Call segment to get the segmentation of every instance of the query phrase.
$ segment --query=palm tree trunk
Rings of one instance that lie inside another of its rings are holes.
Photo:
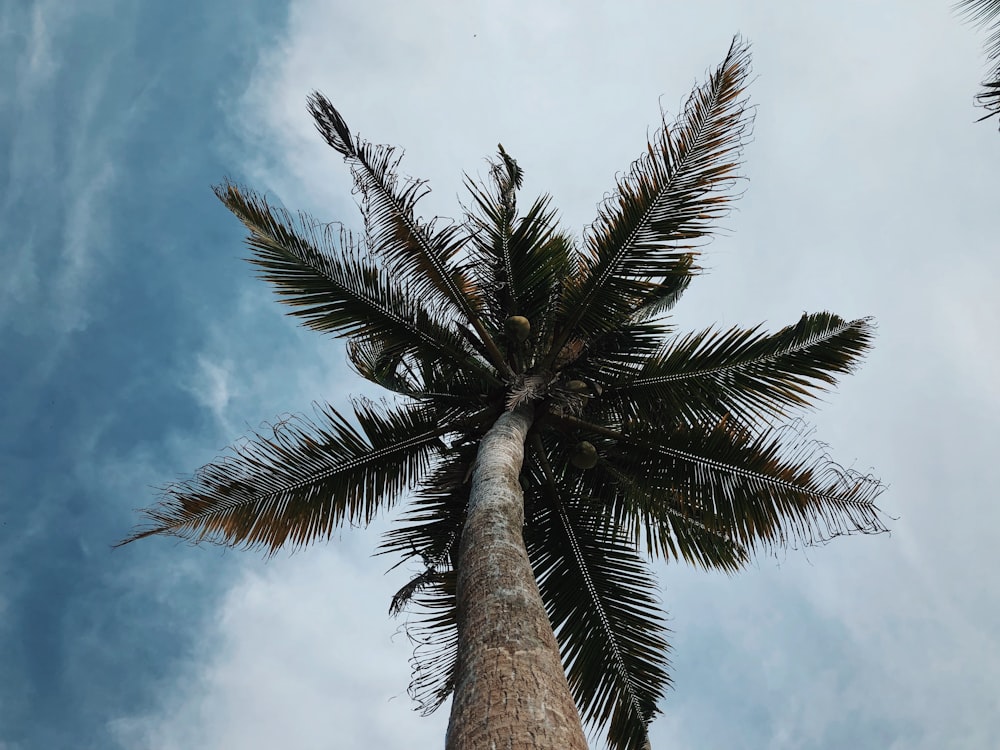
[[[481,442],[473,476],[469,506],[460,547],[457,581],[458,630],[458,668],[445,750],[586,750],[587,746],[578,713],[564,673],[557,644],[530,565],[523,539],[524,503],[519,477],[523,460],[525,439],[533,419],[532,408],[524,406],[502,415]]]

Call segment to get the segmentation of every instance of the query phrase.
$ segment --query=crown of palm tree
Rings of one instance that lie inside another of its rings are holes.
[[[525,503],[524,541],[561,650],[570,686],[585,721],[606,729],[613,748],[639,747],[669,683],[667,634],[647,556],[735,572],[759,551],[885,528],[873,502],[882,487],[875,479],[842,469],[789,417],[856,364],[872,341],[872,323],[818,312],[772,334],[757,327],[675,334],[665,316],[698,271],[699,249],[725,210],[750,122],[744,89],[749,70],[748,47],[736,39],[722,64],[691,96],[676,123],[664,125],[624,175],[580,244],[559,230],[548,196],[520,207],[521,167],[500,147],[487,185],[468,182],[472,200],[463,224],[424,222],[414,213],[425,184],[398,176],[399,151],[355,138],[331,102],[316,92],[308,102],[318,130],[351,167],[365,222],[362,238],[275,207],[259,194],[227,181],[215,193],[248,229],[251,260],[306,326],[347,339],[348,358],[359,374],[396,395],[384,404],[355,400],[350,418],[324,405],[312,419],[294,418],[246,440],[187,480],[170,485],[130,541],[156,533],[275,550],[327,537],[344,524],[365,524],[405,495],[408,508],[385,537],[380,551],[419,563],[419,573],[392,599],[392,612],[414,604],[423,612],[416,636],[423,642],[411,691],[425,709],[434,710],[452,691],[455,660],[455,568],[479,441],[504,411],[528,407],[535,412],[520,479]]]

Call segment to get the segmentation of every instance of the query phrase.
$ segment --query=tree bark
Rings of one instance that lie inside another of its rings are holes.
[[[524,501],[519,476],[523,460],[525,439],[533,418],[532,408],[524,406],[502,415],[482,440],[474,469],[468,511],[460,547],[457,580],[458,634],[458,666],[445,750],[587,750],[587,745],[578,713],[565,676],[557,644],[534,577],[523,540]]]

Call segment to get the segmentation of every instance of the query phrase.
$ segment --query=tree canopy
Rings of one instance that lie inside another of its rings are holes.
[[[348,359],[358,374],[389,392],[385,402],[354,399],[349,414],[321,404],[312,418],[292,417],[250,436],[188,479],[169,485],[128,542],[157,533],[274,551],[328,538],[345,524],[364,525],[405,498],[407,506],[379,550],[416,566],[413,578],[390,602],[393,613],[412,605],[422,616],[413,633],[420,643],[412,692],[423,708],[433,711],[453,689],[456,654],[455,567],[480,440],[503,413],[522,406],[534,410],[520,481],[524,499],[524,541],[561,653],[573,696],[586,723],[605,729],[612,748],[639,748],[669,684],[668,635],[649,558],[735,572],[761,551],[820,542],[842,534],[886,530],[874,501],[883,488],[876,479],[838,466],[804,427],[798,412],[855,367],[872,342],[873,326],[869,319],[845,320],[830,312],[811,313],[772,333],[759,326],[677,333],[668,313],[697,274],[703,246],[729,207],[751,118],[745,92],[749,69],[749,48],[737,38],[720,66],[691,95],[676,121],[666,121],[623,175],[581,241],[561,230],[548,195],[520,205],[521,167],[500,145],[486,184],[467,179],[471,200],[462,222],[424,221],[415,213],[426,184],[398,175],[401,151],[357,138],[328,99],[316,92],[308,105],[322,138],[349,164],[365,222],[361,234],[288,212],[249,188],[227,181],[216,188],[217,197],[246,225],[251,261],[306,327],[346,339]]]

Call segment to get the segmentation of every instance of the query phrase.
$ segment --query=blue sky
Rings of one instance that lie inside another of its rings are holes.
[[[384,524],[266,562],[257,554],[150,540],[112,551],[159,486],[198,467],[261,422],[365,390],[343,365],[340,344],[295,327],[242,260],[241,228],[211,195],[210,186],[229,175],[323,219],[359,224],[346,170],[313,132],[303,104],[310,89],[322,89],[366,138],[406,146],[405,171],[432,180],[425,213],[455,215],[463,171],[481,174],[499,140],[526,170],[525,194],[552,191],[567,227],[580,232],[617,173],[639,154],[661,106],[672,113],[739,30],[754,43],[756,130],[747,154],[748,191],[706,255],[711,273],[697,280],[676,310],[679,327],[792,322],[805,310],[876,316],[880,334],[868,363],[807,417],[841,462],[877,472],[890,485],[880,504],[895,518],[892,535],[837,540],[828,546],[764,559],[734,578],[664,566],[658,571],[674,634],[674,688],[652,730],[653,747],[938,750],[992,748],[1000,728],[1000,597],[990,579],[999,513],[993,479],[1000,405],[995,213],[1000,136],[971,106],[984,67],[979,37],[938,2],[842,3],[823,8],[776,3],[553,3],[503,2],[460,10],[441,0],[341,5],[320,0],[150,3],[0,0],[0,225],[4,233],[0,296],[0,735],[0,750],[227,748],[430,747],[441,745],[447,709],[425,720],[406,697],[410,645],[386,606],[406,574],[383,575],[389,561],[370,557]]]

